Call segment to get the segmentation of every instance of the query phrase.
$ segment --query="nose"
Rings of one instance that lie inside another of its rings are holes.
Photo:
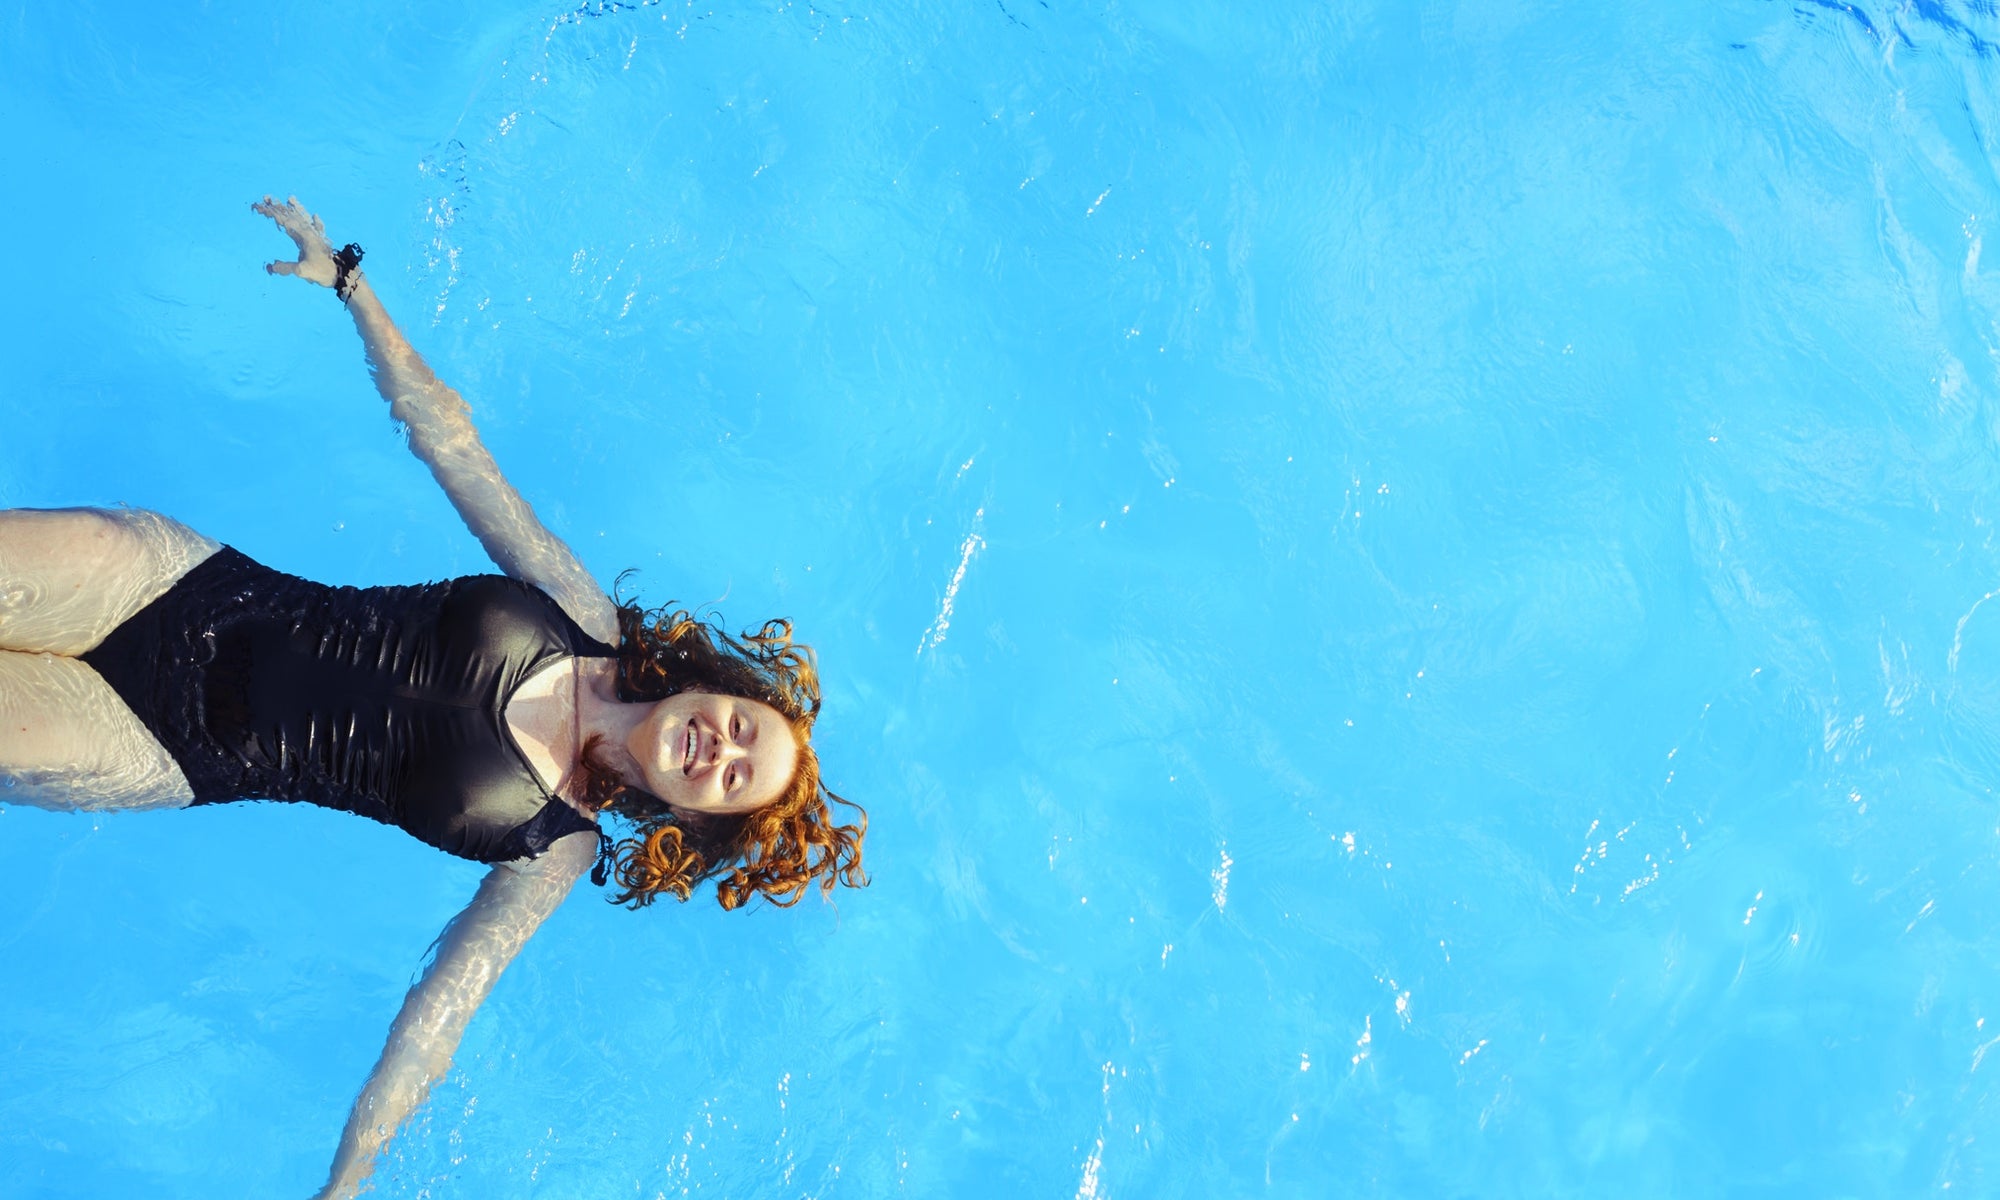
[[[712,731],[710,736],[708,762],[712,765],[723,765],[734,759],[743,757],[747,751],[719,731]]]

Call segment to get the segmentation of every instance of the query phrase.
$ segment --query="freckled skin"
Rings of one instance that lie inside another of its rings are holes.
[[[662,700],[632,731],[625,744],[647,789],[680,811],[725,814],[745,813],[769,804],[786,788],[796,767],[797,745],[785,717],[769,705],[745,698],[691,691]]]

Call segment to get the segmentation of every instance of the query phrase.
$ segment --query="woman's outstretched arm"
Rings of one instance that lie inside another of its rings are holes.
[[[557,908],[577,880],[591,867],[597,852],[597,837],[583,832],[558,840],[542,856],[493,867],[468,906],[444,929],[431,965],[409,992],[393,1024],[381,1056],[356,1101],[343,1132],[328,1181],[315,1200],[355,1197],[371,1172],[377,1153],[424,1100],[432,1083],[445,1073],[467,1025],[503,970],[542,921]]]
[[[395,325],[358,267],[351,264],[344,274],[319,219],[305,211],[294,198],[282,203],[267,197],[252,208],[277,223],[299,248],[299,259],[268,263],[268,271],[339,289],[362,338],[376,387],[390,405],[392,416],[408,429],[412,451],[427,465],[477,539],[503,571],[544,589],[590,636],[615,645],[619,639],[615,607],[567,544],[546,528],[515,488],[506,480],[480,438],[463,399],[435,375]]]

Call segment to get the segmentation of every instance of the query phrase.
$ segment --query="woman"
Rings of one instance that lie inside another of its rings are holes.
[[[291,236],[299,256],[266,269],[333,289],[356,320],[378,389],[462,517],[505,574],[400,588],[329,588],[271,570],[159,514],[136,510],[0,510],[0,797],[58,809],[171,807],[257,798],[309,801],[390,822],[452,854],[494,864],[467,908],[447,926],[430,967],[409,993],[347,1123],[323,1197],[355,1195],[379,1150],[445,1070],[470,1017],[508,962],[583,874],[618,883],[613,901],[639,907],[713,877],[724,909],[758,896],[789,906],[811,886],[864,885],[859,856],[867,818],[836,824],[809,739],[820,698],[811,655],[779,620],[738,641],[687,615],[615,602],[500,474],[457,394],[438,380],[395,327],[359,269],[359,247],[333,251],[317,217],[268,197],[253,207]],[[614,843],[596,824],[604,811],[626,819],[632,835]]]

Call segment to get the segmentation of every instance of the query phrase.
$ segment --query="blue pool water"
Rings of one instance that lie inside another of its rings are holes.
[[[789,613],[822,655],[828,778],[871,810],[871,889],[790,911],[618,910],[578,894],[503,979],[433,1100],[381,1164],[381,1196],[1739,1197],[2000,1195],[2000,855],[2000,285],[1983,240],[2000,219],[2000,17],[1978,0],[1260,4],[391,4],[13,5],[0,22],[0,125],[6,157],[0,505],[132,504],[164,509],[278,567],[342,583],[421,581],[488,565],[389,425],[337,304],[257,268],[287,247],[247,203],[290,190],[367,251],[370,276],[438,372],[465,392],[509,474],[605,580],[630,566],[648,599],[713,603],[738,626]],[[307,1196],[405,987],[479,872],[366,822],[273,805],[96,817],[0,812],[0,1196]]]

